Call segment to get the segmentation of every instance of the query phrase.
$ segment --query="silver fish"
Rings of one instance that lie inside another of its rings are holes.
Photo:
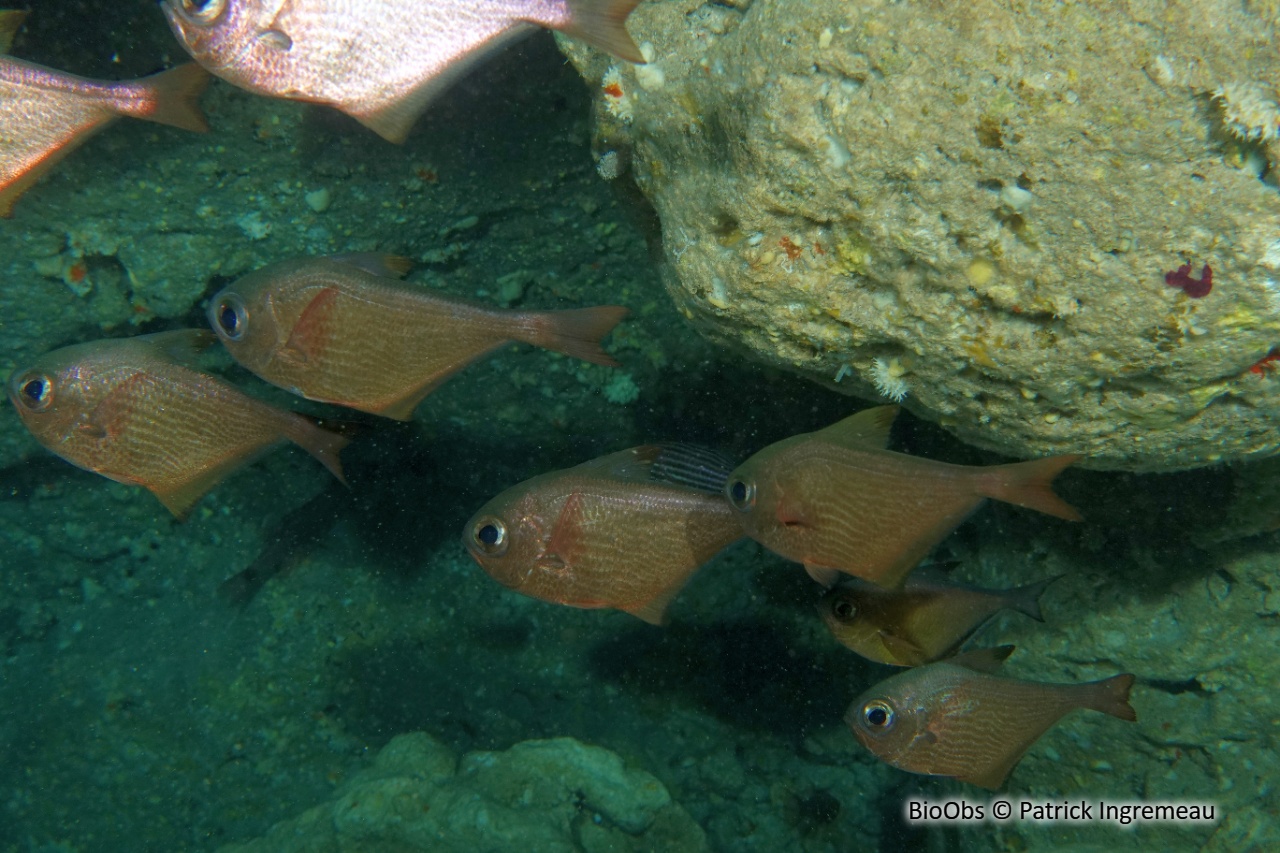
[[[430,101],[482,57],[537,27],[555,29],[585,40],[629,62],[644,61],[623,24],[639,0],[364,0],[164,0],[163,9],[178,39],[202,66],[230,83],[258,94],[330,105],[352,116],[391,142],[401,142]]]

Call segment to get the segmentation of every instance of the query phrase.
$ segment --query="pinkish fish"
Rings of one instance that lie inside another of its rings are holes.
[[[554,29],[582,39],[627,61],[643,61],[623,22],[640,0],[433,0],[429,2],[389,0],[164,0],[163,9],[177,37],[200,64],[228,82],[257,94],[329,105],[350,115],[390,141],[401,142],[430,101],[482,57],[537,27]]]
[[[111,82],[90,80],[5,56],[0,56],[0,217],[10,217],[15,201],[52,167],[96,133],[122,115],[196,131],[209,129],[196,103],[208,80],[207,72],[191,63],[137,81]],[[0,52],[6,51],[27,12],[0,11]]]
[[[183,517],[206,492],[232,472],[286,439],[306,449],[342,481],[343,477],[338,455],[349,439],[322,429],[303,416],[268,405],[184,364],[217,339],[207,331],[186,329],[122,339],[101,340],[58,349],[15,371],[8,382],[8,395],[24,425],[43,446],[77,466],[123,483],[140,485],[152,491],[175,516]]]
[[[1015,647],[1003,646],[991,649],[975,650],[948,660],[913,668],[871,687],[851,704],[844,719],[860,742],[884,762],[907,772],[951,777],[992,790],[998,789],[1029,747],[1063,716],[1078,708],[1098,711],[1131,722],[1137,717],[1128,699],[1135,677],[1127,673],[1092,682],[1071,684],[1033,682],[993,674]]]

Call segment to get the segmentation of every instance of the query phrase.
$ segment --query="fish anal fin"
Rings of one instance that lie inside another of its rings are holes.
[[[218,467],[207,471],[202,471],[198,475],[180,483],[162,485],[143,483],[179,521],[185,521],[195,504],[225,476],[227,472],[224,468]]]
[[[325,466],[342,485],[348,485],[338,455],[350,442],[349,437],[340,433],[326,429],[307,416],[286,411],[287,419],[282,429],[283,434],[291,441],[304,449]]]
[[[12,216],[13,207],[19,198],[44,176],[47,172],[104,128],[117,119],[118,115],[105,107],[93,109],[87,119],[77,126],[54,128],[62,134],[42,150],[24,158],[21,173],[12,176],[7,184],[0,184],[0,218],[8,218]]]
[[[823,440],[839,446],[854,449],[885,449],[888,444],[892,425],[901,407],[894,405],[889,405],[862,410],[813,434]]]
[[[10,50],[13,40],[29,13],[24,10],[5,10],[0,12],[0,54],[6,53]]]
[[[625,28],[625,20],[641,0],[568,0],[571,22],[561,28],[566,34],[584,41],[619,58],[635,63],[645,63],[644,57]]]
[[[412,389],[404,395],[384,404],[374,403],[367,406],[359,406],[364,410],[380,416],[403,421],[411,420],[415,411],[425,398],[441,385],[449,375],[433,377],[424,384]],[[343,405],[351,405],[351,403],[336,400],[330,401]]]
[[[880,640],[894,659],[891,663],[911,667],[918,666],[929,662],[928,656],[922,648],[909,640],[881,630],[878,634]]]
[[[468,71],[477,60],[527,33],[530,26],[519,24],[488,40],[480,50],[475,50],[444,65],[432,64],[417,69],[421,83],[399,97],[372,105],[363,102],[332,104],[337,108],[351,116],[389,142],[402,145],[414,124],[435,98]]]
[[[947,660],[948,663],[964,667],[974,671],[989,674],[998,671],[1002,663],[1012,654],[1016,647],[1012,645],[1003,645],[995,647],[971,650],[957,655]]]
[[[975,785],[993,791],[998,790],[1002,787],[1010,772],[1022,756],[1023,751],[1017,751],[1006,759],[997,762],[976,772],[962,776],[955,777],[960,781]]]
[[[282,353],[292,361],[304,363],[314,360],[320,356],[332,337],[332,326],[337,307],[338,290],[332,287],[328,287],[321,290],[304,309],[291,331]]]
[[[687,582],[692,572],[657,593],[653,598],[648,601],[624,604],[618,608],[629,613],[650,624],[658,626],[665,626],[668,621],[667,611],[671,603]]]
[[[815,565],[807,562],[804,565],[806,571],[812,579],[824,587],[829,588],[834,585],[842,573],[838,570],[833,568]]]

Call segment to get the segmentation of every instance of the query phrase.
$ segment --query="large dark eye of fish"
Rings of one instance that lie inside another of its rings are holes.
[[[231,341],[238,341],[243,338],[247,322],[247,312],[242,300],[233,294],[228,294],[211,306],[210,316],[216,331]]]
[[[27,410],[34,412],[41,412],[48,408],[53,399],[53,383],[50,377],[40,374],[30,374],[22,378],[17,385],[17,398]]]
[[[835,617],[842,621],[848,622],[853,620],[857,614],[857,609],[854,603],[847,599],[837,599],[832,606],[832,612]]]
[[[205,24],[213,23],[221,17],[227,7],[227,0],[181,0],[182,9],[198,22]]]
[[[747,511],[755,504],[756,490],[754,484],[741,480],[735,479],[726,484],[726,495],[731,504],[740,511]]]
[[[471,534],[472,541],[480,551],[490,556],[500,556],[506,552],[508,545],[508,538],[506,526],[501,520],[494,517],[485,517],[480,519],[474,524]]]
[[[872,700],[865,705],[862,710],[863,719],[867,727],[873,731],[887,731],[893,726],[895,719],[895,712],[891,705],[882,700]]]

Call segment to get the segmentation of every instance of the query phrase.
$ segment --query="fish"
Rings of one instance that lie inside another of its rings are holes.
[[[746,534],[778,555],[803,564],[813,578],[828,587],[843,573],[894,589],[925,556],[989,497],[1077,522],[1081,514],[1051,491],[1050,483],[1059,472],[1082,457],[1063,455],[1031,461],[982,467],[954,465],[885,450],[898,406],[883,406],[865,410],[816,432],[797,435],[772,444],[750,457],[730,474],[724,495],[737,510]]]
[[[950,777],[991,790],[998,790],[1029,747],[1066,714],[1078,708],[1098,711],[1130,722],[1138,717],[1128,698],[1135,678],[1128,672],[1095,682],[1069,684],[1033,682],[992,674],[1014,649],[1013,645],[969,652],[951,659],[907,670],[872,687],[851,704],[844,719],[862,745],[884,762],[907,772]]]
[[[1043,622],[1038,598],[1058,576],[1011,590],[982,589],[949,581],[941,569],[925,565],[910,573],[900,588],[888,589],[852,577],[826,591],[817,606],[822,619],[837,640],[866,659],[890,665],[912,667],[929,663],[951,655],[998,612],[1010,608]]]
[[[623,306],[606,306],[560,311],[506,310],[436,293],[394,280],[408,270],[409,260],[388,255],[356,254],[280,261],[245,276],[217,293],[208,305],[209,322],[235,360],[263,379],[300,396],[405,421],[428,394],[463,367],[508,343],[521,341],[609,367],[619,364],[602,350],[599,343],[628,312]]]
[[[463,529],[463,545],[486,573],[504,586],[542,601],[582,608],[614,608],[656,625],[664,624],[670,603],[702,565],[743,535],[718,488],[732,464],[727,461],[718,475],[711,466],[694,465],[709,473],[710,489],[692,476],[671,476],[667,461],[687,453],[679,446],[647,445],[613,453],[567,469],[542,474],[506,490],[482,506]]]
[[[325,430],[304,417],[251,398],[230,385],[185,365],[217,339],[209,331],[187,329],[122,339],[101,340],[58,349],[13,372],[7,384],[8,396],[24,425],[41,444],[70,463],[122,483],[145,486],[177,517],[184,518],[195,503],[223,478],[286,439],[295,442],[317,458],[339,480],[345,482],[338,454],[349,439]]]
[[[645,60],[624,27],[626,19],[640,0],[377,0],[164,0],[162,8],[177,38],[197,62],[229,83],[257,94],[331,106],[347,114],[391,142],[400,143],[430,102],[482,58],[541,26],[582,39],[622,59],[640,64]]]
[[[209,80],[209,74],[192,62],[135,81],[111,82],[87,79],[0,54],[0,217],[10,218],[16,201],[56,164],[122,115],[199,132],[209,129],[197,102]],[[0,53],[5,53],[27,13],[19,11],[0,12]]]

